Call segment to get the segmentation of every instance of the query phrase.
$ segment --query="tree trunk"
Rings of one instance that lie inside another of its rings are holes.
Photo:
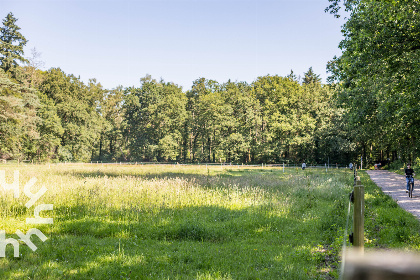
[[[211,144],[212,146],[212,141],[211,137],[208,137],[208,162],[212,161],[211,160],[211,155],[212,151]]]
[[[103,135],[101,132],[99,147],[99,160],[102,160],[102,147],[103,139]]]

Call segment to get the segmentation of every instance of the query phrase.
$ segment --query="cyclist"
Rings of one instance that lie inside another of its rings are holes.
[[[413,183],[413,191],[414,189],[414,180],[413,176],[415,175],[413,169],[411,169],[411,164],[407,164],[407,168],[405,169],[406,179],[407,184],[406,187],[407,191],[406,189],[407,194],[409,190],[409,184],[412,183]]]

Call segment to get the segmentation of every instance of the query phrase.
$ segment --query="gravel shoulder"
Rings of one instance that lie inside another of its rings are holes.
[[[406,183],[405,176],[401,175],[385,170],[367,170],[366,172],[374,183],[383,190],[384,193],[390,195],[400,206],[402,208],[411,213],[419,219],[420,219],[420,188],[417,180],[415,180],[414,187],[413,197],[409,198],[406,192]]]

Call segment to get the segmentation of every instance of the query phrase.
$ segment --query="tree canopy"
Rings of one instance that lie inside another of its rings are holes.
[[[418,151],[420,124],[419,105],[420,87],[419,83],[420,67],[420,19],[418,15],[420,8],[420,3],[414,0],[394,1],[365,1],[345,1],[345,7],[350,13],[350,17],[343,27],[344,40],[339,44],[343,52],[340,57],[336,57],[330,62],[328,67],[332,74],[329,81],[340,83],[338,98],[339,102],[346,111],[346,118],[352,131],[352,139],[359,143],[365,157],[374,156],[375,153],[384,153],[383,157],[401,157],[411,161],[418,157]],[[330,1],[337,7],[339,1]],[[331,10],[336,13],[336,9]]]
[[[23,57],[24,53],[23,48],[27,42],[26,38],[19,32],[20,28],[16,24],[17,20],[12,13],[9,13],[3,21],[3,25],[0,29],[0,61],[1,63],[0,67],[5,73],[9,73],[12,78],[18,78],[18,61],[23,62],[29,61]]]

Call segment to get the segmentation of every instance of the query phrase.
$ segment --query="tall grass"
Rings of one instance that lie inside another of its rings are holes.
[[[54,210],[41,212],[41,216],[54,218],[53,225],[36,225],[49,239],[43,243],[36,237],[31,238],[39,249],[34,252],[21,243],[20,258],[13,258],[12,246],[8,246],[6,258],[0,259],[0,279],[287,279],[322,279],[337,278],[348,202],[347,198],[352,186],[352,173],[344,170],[302,170],[291,168],[282,173],[282,169],[238,168],[169,165],[165,166],[74,165],[5,166],[8,181],[12,180],[14,170],[20,170],[20,190],[31,177],[39,179],[33,192],[43,184],[49,191],[36,203],[54,204]],[[33,216],[33,208],[27,210],[24,205],[28,199],[21,193],[21,197],[16,200],[11,192],[4,193],[0,193],[0,229],[6,230],[8,237],[18,238],[14,233],[18,228],[24,232],[35,225],[26,225],[25,218]]]

